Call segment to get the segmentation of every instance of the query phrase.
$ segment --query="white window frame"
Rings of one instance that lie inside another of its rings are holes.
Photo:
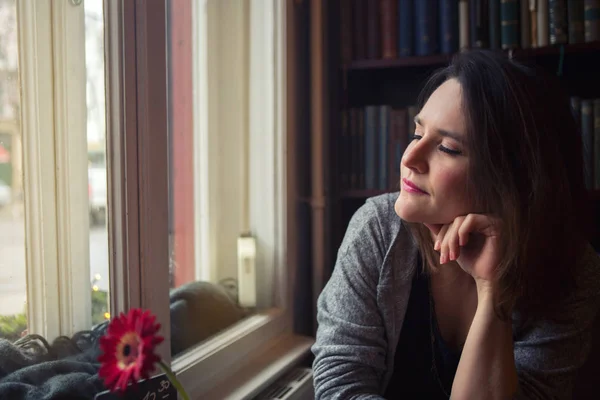
[[[89,224],[87,182],[86,96],[85,85],[85,50],[84,9],[66,0],[54,1],[17,1],[17,14],[19,38],[19,68],[21,87],[21,122],[23,141],[23,165],[25,205],[28,332],[42,335],[51,340],[60,335],[70,335],[79,330],[89,329],[91,325],[91,283],[89,269]]]

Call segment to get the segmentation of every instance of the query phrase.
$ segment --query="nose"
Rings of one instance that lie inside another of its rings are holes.
[[[402,165],[407,168],[414,172],[419,173],[423,173],[427,172],[428,168],[428,146],[425,140],[421,139],[419,140],[414,140],[407,148],[401,160]]]

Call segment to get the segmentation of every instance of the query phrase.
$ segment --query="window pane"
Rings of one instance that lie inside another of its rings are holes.
[[[92,289],[92,324],[96,324],[104,321],[110,317],[108,298],[109,285],[108,236],[106,220],[107,200],[107,183],[105,107],[104,60],[104,34],[103,1],[85,1],[85,36],[86,70],[87,122],[88,157],[88,184],[90,219],[90,273]]]
[[[258,288],[255,270],[262,266],[254,264],[256,245],[253,238],[237,239],[249,230],[248,155],[249,109],[248,105],[249,35],[249,8],[242,2],[169,0],[168,22],[169,88],[169,190],[171,309],[171,349],[174,356],[220,332],[259,310],[256,299]],[[238,249],[243,256],[238,263]],[[271,304],[259,304],[264,308]]]
[[[26,268],[25,245],[25,229],[23,199],[22,148],[22,139],[19,120],[20,100],[18,82],[18,51],[16,5],[15,0],[0,0],[0,7],[0,337],[14,341],[26,333],[27,321],[25,314],[26,306]]]

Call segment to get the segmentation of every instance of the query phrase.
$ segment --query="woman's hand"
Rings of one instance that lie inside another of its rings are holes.
[[[440,252],[440,264],[456,260],[460,267],[474,278],[478,286],[491,287],[500,258],[500,237],[502,229],[502,225],[499,219],[486,214],[467,214],[469,215],[456,217],[452,223],[440,225],[425,224],[435,236],[434,249]]]

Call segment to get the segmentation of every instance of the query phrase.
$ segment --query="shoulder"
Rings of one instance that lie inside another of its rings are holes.
[[[353,236],[357,234],[363,238],[366,232],[372,237],[383,243],[391,244],[402,224],[401,220],[395,212],[394,207],[395,202],[398,196],[397,192],[395,193],[389,193],[369,198],[366,201],[354,214],[347,228],[347,236]]]
[[[398,244],[402,249],[405,258],[413,252],[406,252],[407,248],[413,248],[414,244],[409,230],[405,222],[395,213],[394,205],[399,193],[389,193],[367,199],[365,203],[354,213],[348,225],[344,239],[339,249],[337,264],[346,264],[346,268],[359,268],[366,269],[372,274],[380,273],[387,255],[398,253],[393,251]]]

